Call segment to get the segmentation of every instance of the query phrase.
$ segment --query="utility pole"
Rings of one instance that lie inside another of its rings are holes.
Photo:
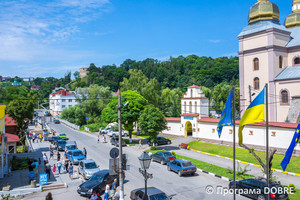
[[[252,97],[251,90],[251,86],[249,84],[249,96],[250,104],[252,101]]]
[[[268,114],[269,110],[268,105],[268,84],[266,84],[265,87],[265,94],[266,102],[265,100],[266,104],[265,106],[266,112],[266,166],[267,170],[266,168],[267,173],[266,171],[267,179],[267,186],[269,192],[270,187],[269,189],[269,185],[270,175],[269,170],[270,172],[269,167],[269,126],[268,121],[269,119]],[[268,193],[267,196],[267,200],[269,200],[270,195]]]
[[[233,196],[234,198],[232,199],[236,200],[236,131],[235,114],[235,86],[233,86],[233,96],[232,109],[232,113],[233,117],[232,115],[233,125],[233,185],[234,191],[233,195],[235,196]]]
[[[121,92],[119,88],[118,101],[118,110],[119,128],[119,177],[120,195],[120,200],[124,200],[124,186],[123,181],[124,183],[123,176],[123,171],[122,166],[123,168],[122,162],[123,158],[122,147],[122,131],[121,114],[121,107],[122,109],[121,102]]]

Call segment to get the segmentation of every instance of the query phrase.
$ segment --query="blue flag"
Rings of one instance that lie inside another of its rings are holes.
[[[233,125],[232,116],[232,102],[233,96],[233,92],[232,90],[227,100],[224,108],[221,115],[221,118],[218,124],[218,128],[217,128],[219,139],[220,137],[222,132],[223,126],[229,126]]]
[[[292,154],[294,150],[294,149],[299,141],[300,131],[300,122],[296,130],[293,138],[290,145],[285,154],[285,156],[282,162],[281,161],[281,166],[284,172],[286,169],[286,168],[290,161]]]

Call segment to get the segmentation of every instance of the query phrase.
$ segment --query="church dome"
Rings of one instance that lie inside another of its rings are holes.
[[[300,0],[293,0],[293,6],[292,8],[293,12],[286,18],[285,23],[286,28],[292,28],[300,26]]]
[[[248,23],[250,24],[257,21],[266,20],[270,20],[274,21],[279,22],[280,12],[278,6],[274,3],[273,3],[268,0],[257,0],[257,3],[252,6],[249,13],[248,18]]]

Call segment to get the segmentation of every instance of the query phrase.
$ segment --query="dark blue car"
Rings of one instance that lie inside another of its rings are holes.
[[[193,163],[191,161],[183,159],[176,159],[171,162],[167,163],[167,168],[169,171],[173,171],[177,173],[178,173],[179,177],[180,176],[187,174],[194,175],[197,170],[197,169]]]

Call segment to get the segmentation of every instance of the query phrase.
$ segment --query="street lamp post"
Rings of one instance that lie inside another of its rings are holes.
[[[146,200],[147,198],[147,180],[153,177],[153,175],[148,173],[147,174],[147,169],[149,169],[151,161],[152,158],[147,154],[149,153],[143,152],[141,156],[139,157],[138,158],[140,162],[141,166],[141,168],[139,168],[139,172],[144,176],[145,182],[145,192],[143,198],[143,200]]]

